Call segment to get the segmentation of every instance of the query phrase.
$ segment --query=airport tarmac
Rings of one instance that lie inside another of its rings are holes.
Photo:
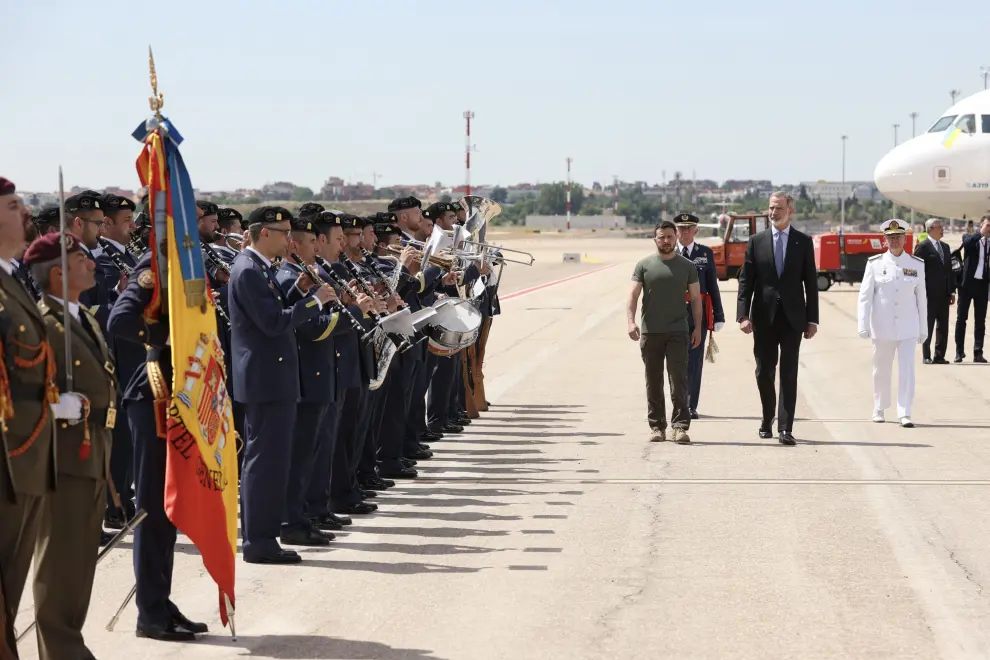
[[[983,365],[922,366],[919,346],[913,429],[872,423],[871,344],[855,334],[856,287],[839,285],[822,294],[819,335],[802,345],[795,448],[757,437],[760,410],[751,341],[735,324],[735,282],[720,283],[729,324],[717,335],[716,362],[705,364],[699,419],[691,423],[692,446],[648,442],[643,369],[637,345],[626,336],[625,303],[634,262],[655,250],[651,241],[596,236],[577,238],[559,236],[489,238],[535,254],[535,266],[506,265],[501,292],[503,313],[494,320],[484,369],[491,409],[462,433],[434,443],[435,459],[419,462],[421,478],[381,493],[378,513],[360,517],[326,549],[300,549],[305,563],[284,568],[237,563],[237,642],[218,624],[216,590],[193,546],[179,538],[171,597],[191,619],[209,622],[212,633],[189,645],[135,639],[135,609],[131,603],[112,633],[104,629],[133,583],[129,541],[100,564],[85,636],[100,660],[144,658],[300,658],[376,660],[606,658],[984,658],[990,656],[990,518],[987,494],[990,483],[990,412]],[[31,619],[30,588],[17,621],[21,630]],[[22,658],[37,658],[33,637],[21,644]],[[583,255],[581,263],[563,263],[564,252]]]

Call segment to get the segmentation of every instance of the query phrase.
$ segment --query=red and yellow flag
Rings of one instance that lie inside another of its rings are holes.
[[[172,354],[173,377],[164,416],[167,463],[165,483],[165,510],[171,522],[199,548],[206,568],[218,586],[221,620],[226,627],[233,607],[238,526],[238,486],[236,438],[215,311],[205,275],[193,189],[178,148],[183,138],[167,119],[151,120],[136,129],[134,137],[145,144],[136,164],[143,184],[149,188],[147,212],[151,222],[152,271],[156,282],[154,298],[145,315],[151,323],[167,310]],[[167,237],[165,251],[160,251],[159,238]]]

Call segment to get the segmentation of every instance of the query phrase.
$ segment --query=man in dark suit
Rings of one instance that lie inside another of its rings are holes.
[[[300,274],[294,285],[303,296],[291,306],[277,284],[273,260],[287,253],[292,214],[280,207],[261,206],[249,215],[251,246],[236,257],[229,282],[229,301],[234,389],[234,399],[244,404],[246,438],[243,463],[241,510],[244,561],[251,563],[297,564],[301,559],[295,551],[283,550],[279,544],[289,476],[290,456],[285,445],[293,435],[300,392],[299,363],[295,329],[320,314],[323,305],[331,300],[333,291],[327,287],[315,287],[308,276]]]
[[[952,271],[950,250],[948,244],[942,241],[944,231],[940,219],[930,218],[926,223],[927,240],[921,241],[915,246],[914,255],[925,262],[925,283],[926,289],[928,334],[923,346],[923,360],[925,364],[949,364],[945,357],[947,345],[950,306],[955,302],[955,278]],[[931,352],[931,345],[933,334],[935,335],[934,359]],[[937,321],[938,330],[934,332]]]
[[[955,328],[955,341],[956,353],[954,362],[959,363],[965,358],[964,348],[967,322],[971,302],[974,310],[974,363],[987,363],[983,355],[983,347],[990,280],[990,215],[982,217],[978,233],[965,235],[959,251],[963,259],[963,268],[962,279],[959,289],[959,303]]]
[[[710,247],[695,242],[699,221],[696,215],[682,212],[675,220],[678,234],[678,252],[695,265],[698,274],[703,306],[700,345],[689,350],[688,372],[689,388],[689,406],[691,419],[699,419],[697,410],[699,402],[703,367],[706,350],[706,340],[708,332],[718,332],[724,325],[724,314],[718,284],[714,254]],[[688,314],[689,330],[693,330],[693,316]],[[685,303],[690,306],[690,300]]]
[[[783,192],[774,192],[770,197],[768,215],[774,226],[750,237],[739,279],[737,319],[743,332],[754,335],[754,352],[756,363],[756,377],[762,404],[762,421],[759,431],[760,438],[770,438],[776,397],[774,380],[779,356],[780,368],[780,395],[777,403],[778,435],[780,444],[795,445],[792,431],[797,394],[799,350],[802,338],[810,339],[816,334],[819,317],[817,278],[813,244],[810,237],[789,225],[794,209],[793,197]]]

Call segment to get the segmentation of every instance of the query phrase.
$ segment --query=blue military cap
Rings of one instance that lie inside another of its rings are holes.
[[[456,212],[456,207],[452,204],[444,202],[438,202],[430,205],[423,213],[424,216],[433,219],[440,218],[446,211]]]
[[[123,210],[136,211],[136,205],[131,199],[110,193],[107,193],[102,196],[101,205],[105,213],[112,213]]]
[[[422,208],[422,203],[416,197],[412,196],[397,198],[388,205],[388,211],[393,212],[415,208]]]
[[[218,213],[218,219],[226,221],[235,222],[241,224],[243,220],[242,214],[234,208],[226,207],[220,207]]]
[[[70,197],[65,200],[65,211],[72,213],[102,209],[101,194],[88,190]]]
[[[677,215],[674,221],[676,226],[681,227],[690,227],[695,226],[699,223],[699,219],[695,215],[688,213],[682,213]]]
[[[196,203],[197,207],[202,210],[205,216],[218,215],[219,211],[219,206],[212,202],[204,200],[197,200]]]
[[[60,224],[59,211],[59,207],[56,205],[50,205],[44,207],[33,219],[34,223],[40,227],[43,227],[49,225],[57,226]]]
[[[297,218],[290,219],[290,224],[292,231],[301,232],[307,232],[316,235],[320,234],[320,229],[312,218],[304,218],[301,217]]]
[[[332,227],[342,227],[342,221],[340,215],[331,211],[324,210],[318,213],[313,220],[316,225],[323,231],[327,231]]]
[[[292,214],[285,208],[276,206],[262,206],[253,210],[248,217],[248,226],[274,224],[280,222],[287,221],[291,222],[293,218]]]
[[[402,232],[397,225],[389,223],[374,223],[374,231],[378,240],[384,239],[391,235],[400,236]]]
[[[365,221],[359,216],[345,213],[340,216],[342,226],[344,230],[363,229],[365,225]]]
[[[311,216],[315,216],[326,210],[323,205],[313,202],[306,202],[299,207],[297,215],[302,218],[307,218]]]

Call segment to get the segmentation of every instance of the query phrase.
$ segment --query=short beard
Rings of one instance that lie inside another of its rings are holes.
[[[669,254],[675,250],[674,246],[672,245],[668,247],[664,247],[663,245],[659,246],[658,247],[658,253],[661,254]]]

